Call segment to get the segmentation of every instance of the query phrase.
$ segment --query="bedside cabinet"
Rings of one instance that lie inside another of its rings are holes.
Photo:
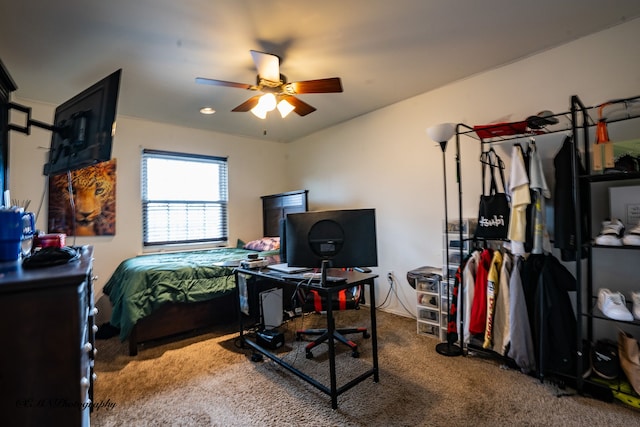
[[[0,263],[0,339],[2,346],[0,353],[0,408],[4,426],[36,426],[49,425],[72,426],[89,426],[91,405],[93,396],[95,315],[92,276],[93,247],[82,247],[81,259],[65,265],[23,271],[20,262]]]

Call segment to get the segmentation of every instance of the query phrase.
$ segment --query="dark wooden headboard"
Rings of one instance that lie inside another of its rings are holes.
[[[297,190],[288,192],[264,196],[261,197],[263,204],[263,231],[264,237],[279,237],[279,224],[281,219],[285,218],[288,213],[306,212],[308,209],[308,190]]]

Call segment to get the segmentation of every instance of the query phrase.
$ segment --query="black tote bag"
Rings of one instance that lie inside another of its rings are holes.
[[[482,181],[483,193],[480,197],[478,219],[478,223],[476,228],[475,237],[486,239],[506,239],[508,235],[508,230],[510,215],[510,207],[508,198],[505,192],[505,183],[503,170],[505,165],[492,147],[488,152],[483,152],[480,159],[482,164]],[[496,171],[497,169],[501,182],[502,192],[499,191],[496,179]],[[486,176],[489,169],[490,183],[488,192],[485,187]]]

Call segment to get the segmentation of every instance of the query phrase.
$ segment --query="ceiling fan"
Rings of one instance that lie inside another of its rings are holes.
[[[238,88],[263,92],[263,94],[254,96],[233,109],[232,112],[245,112],[250,111],[262,119],[266,118],[266,113],[277,107],[283,118],[293,110],[301,117],[311,113],[317,109],[296,97],[295,94],[324,93],[337,93],[343,91],[340,78],[337,77],[288,83],[284,75],[280,74],[280,59],[277,55],[251,50],[252,57],[258,72],[256,85],[198,77],[195,83]]]

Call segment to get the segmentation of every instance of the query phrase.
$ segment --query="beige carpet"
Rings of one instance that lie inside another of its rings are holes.
[[[250,350],[238,348],[238,334],[230,327],[215,328],[197,336],[184,336],[177,340],[158,342],[140,349],[138,356],[129,358],[126,344],[115,338],[98,342],[94,401],[96,406],[90,420],[94,426],[396,426],[623,426],[640,425],[640,411],[617,402],[608,403],[577,395],[570,389],[562,390],[550,382],[545,384],[516,370],[504,368],[493,359],[471,355],[464,357],[445,357],[435,352],[436,340],[416,334],[415,321],[380,311],[378,321],[380,383],[368,379],[338,397],[338,410],[332,410],[329,397],[296,377],[272,361],[252,362]],[[287,343],[282,355],[298,369],[317,376],[328,385],[327,345],[319,346],[313,359],[305,359],[304,342],[294,341],[292,330],[313,325],[323,319],[319,314],[291,321],[286,327]],[[370,340],[354,336],[361,348],[361,358],[355,359],[340,345],[337,359],[340,384],[372,366]],[[368,308],[357,312],[340,312],[337,324],[368,324]]]

